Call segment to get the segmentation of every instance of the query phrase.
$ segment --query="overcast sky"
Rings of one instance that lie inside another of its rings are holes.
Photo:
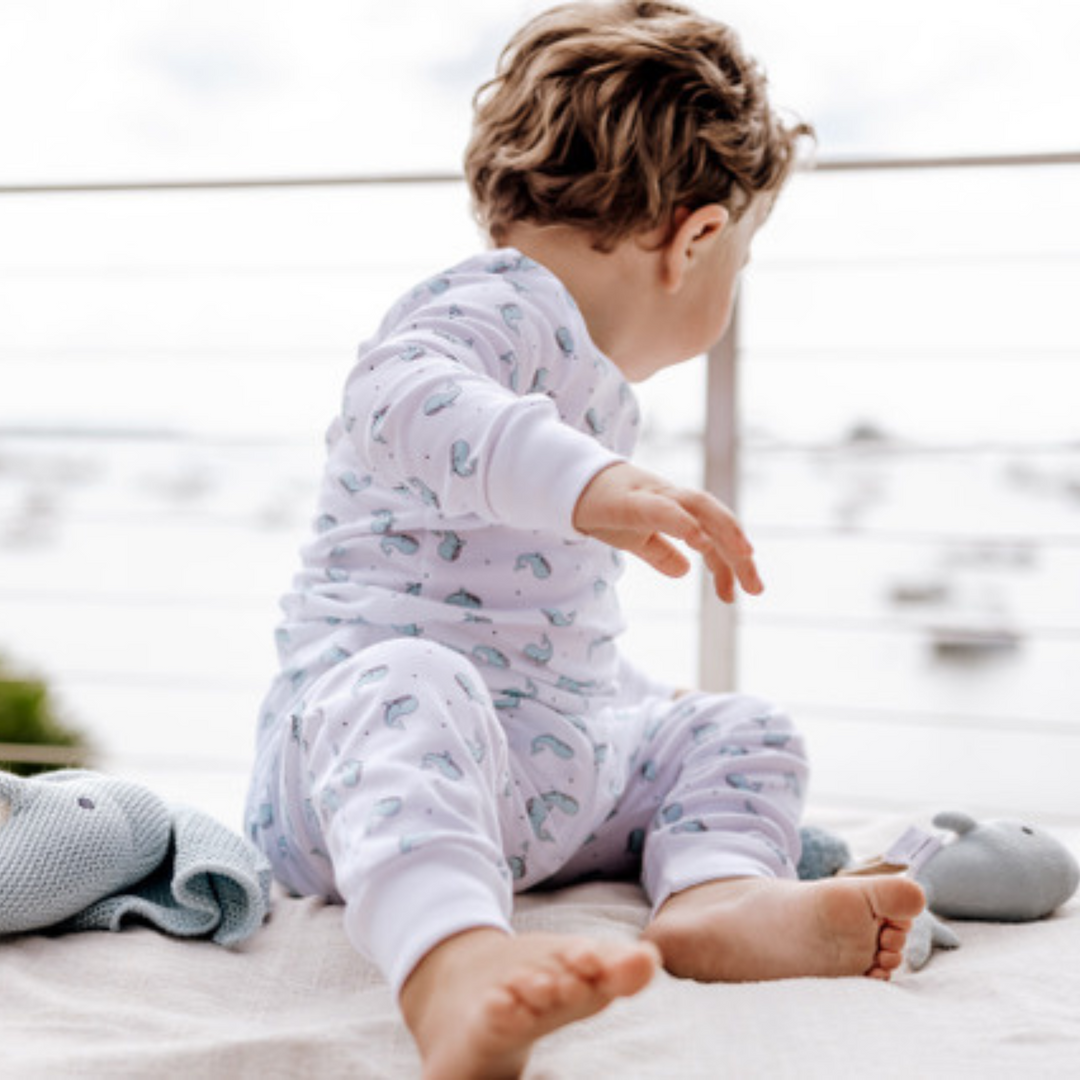
[[[0,0],[0,182],[367,172],[457,168],[468,128],[470,93],[488,75],[507,36],[528,15],[549,5],[525,0],[292,0]],[[700,0],[698,8],[733,24],[770,74],[774,99],[816,123],[822,154],[919,154],[1077,149],[1080,145],[1080,4],[1073,0],[907,0],[885,3],[856,0]]]

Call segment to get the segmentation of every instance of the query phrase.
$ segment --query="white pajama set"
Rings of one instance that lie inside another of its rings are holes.
[[[508,929],[514,891],[596,877],[639,877],[654,905],[694,883],[734,876],[795,877],[807,769],[801,740],[781,710],[748,695],[675,694],[621,659],[615,642],[623,626],[614,588],[623,560],[617,551],[574,530],[571,517],[578,497],[595,473],[631,455],[639,423],[634,393],[617,368],[593,344],[570,294],[548,270],[511,249],[483,253],[420,285],[397,304],[359,354],[330,430],[317,519],[276,636],[282,668],[264,703],[246,815],[248,835],[267,853],[281,882],[293,892],[345,903],[345,928],[353,945],[376,962],[396,991],[425,952],[451,934],[482,925]]]

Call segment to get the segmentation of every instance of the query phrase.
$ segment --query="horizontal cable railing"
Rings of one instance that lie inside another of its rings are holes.
[[[788,628],[823,628],[840,632],[856,632],[860,634],[912,634],[924,637],[940,629],[943,621],[919,616],[844,616],[833,613],[819,615],[795,613],[756,613],[743,617],[757,626],[776,626]],[[1025,623],[1013,629],[1023,632],[1023,638],[1065,641],[1080,641],[1080,627],[1042,626]],[[969,634],[970,642],[979,643],[979,635],[973,631]],[[956,631],[958,640],[965,641],[963,631]]]
[[[458,172],[427,172],[377,173],[334,176],[323,175],[301,176],[144,180],[93,181],[66,183],[52,183],[0,184],[0,195],[66,195],[152,193],[158,192],[216,191],[373,186],[434,185],[460,183],[464,178]]]
[[[707,484],[735,506],[739,501],[740,471],[746,458],[839,460],[858,456],[894,460],[1000,455],[1018,459],[1052,456],[1067,459],[1080,453],[1080,437],[1018,442],[1007,439],[959,439],[955,442],[769,440],[742,434],[738,412],[738,364],[829,361],[874,362],[884,365],[1039,360],[1068,363],[1077,359],[1077,351],[1041,341],[1030,346],[1010,344],[984,349],[926,343],[910,348],[873,343],[866,346],[744,344],[735,332],[710,356],[710,410],[702,436],[647,434],[644,441],[707,455]],[[853,635],[927,637],[937,624],[923,614],[847,615],[829,611],[748,613],[704,603],[700,632],[703,684],[730,686],[736,681],[739,625],[794,630],[829,629]],[[0,266],[0,277],[106,281],[122,288],[128,280],[156,280],[164,284],[209,278],[373,277],[384,272],[409,273],[413,265],[388,262],[237,262],[175,265],[116,262],[103,266],[39,264]],[[179,193],[462,184],[459,173],[386,173],[365,175],[139,180],[0,184],[0,197],[81,197]],[[896,543],[936,550],[974,545],[1007,547],[1021,544],[1035,551],[1071,552],[1080,549],[1080,533],[1060,531],[1038,536],[1014,522],[1003,522],[991,531],[763,519],[755,523],[754,536],[764,541],[812,539]],[[336,346],[249,348],[226,346],[38,346],[9,349],[3,363],[45,365],[113,360],[210,368],[215,364],[341,366],[341,353]],[[1021,251],[1013,240],[1000,250],[777,257],[755,266],[755,275],[890,270],[913,275],[926,268],[960,268],[989,262],[1007,269],[1021,264],[1074,265],[1080,250]],[[0,604],[42,604],[60,611],[67,607],[119,609],[133,614],[152,609],[258,612],[274,600],[239,590],[208,595],[172,590],[164,584],[152,591],[0,586]],[[0,438],[9,444],[34,441],[169,444],[218,452],[309,446],[311,441],[289,433],[224,434],[178,427],[174,430],[30,424],[0,420]],[[796,700],[791,707],[828,712],[840,721],[875,720],[885,723],[1077,736],[1080,726],[1048,715],[967,715],[939,708],[903,709]],[[828,175],[931,170],[1072,167],[1080,165],[1080,150],[1037,154],[888,158],[822,158],[809,171]],[[141,688],[166,695],[192,691],[243,693],[250,684],[241,676],[139,672],[134,661],[132,670],[69,667],[60,678],[64,685]],[[87,524],[138,528],[141,523],[182,521],[211,531],[250,523],[250,512],[157,503],[145,510],[93,509],[89,503],[62,510],[66,528]],[[1034,618],[1021,627],[1026,641],[1069,643],[1080,639],[1080,627],[1056,626]],[[18,512],[0,507],[0,531]],[[16,761],[15,748],[0,746],[0,760]]]
[[[68,182],[0,183],[0,195],[53,195],[232,190],[445,184],[460,183],[464,175],[453,171],[431,171],[303,176],[122,180]],[[968,168],[1069,165],[1080,164],[1080,151],[1065,150],[1027,153],[889,157],[827,156],[800,163],[800,168],[820,172],[848,172]]]

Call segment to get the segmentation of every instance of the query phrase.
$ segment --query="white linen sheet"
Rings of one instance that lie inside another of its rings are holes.
[[[336,1080],[340,1077],[400,1080],[419,1076],[419,1061],[381,977],[350,950],[342,929],[340,908],[277,895],[270,923],[238,948],[168,938],[148,928],[0,940],[0,1076],[34,1080],[129,1078],[224,1080]],[[867,979],[804,979],[752,984],[701,985],[660,975],[644,993],[544,1040],[533,1053],[527,1080],[637,1080],[730,1077],[809,1080],[849,1076],[911,1080],[1080,1077],[1080,898],[1075,897],[1053,917],[1026,925],[952,923],[963,941],[959,950],[937,953],[918,973],[903,968],[889,984]],[[591,884],[555,893],[520,897],[517,927],[635,937],[648,915],[643,895],[630,884]],[[929,816],[877,818],[839,813],[811,819],[841,833],[860,857],[881,850],[909,824],[928,824]],[[1080,829],[1049,828],[1080,854]]]

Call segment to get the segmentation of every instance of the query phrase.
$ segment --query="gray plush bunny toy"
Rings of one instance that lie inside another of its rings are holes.
[[[917,970],[926,964],[934,947],[957,947],[961,942],[953,930],[936,918],[1006,922],[1025,922],[1044,918],[1066,902],[1080,886],[1080,865],[1072,853],[1055,838],[1042,829],[1018,821],[997,820],[980,823],[966,813],[947,811],[934,816],[933,825],[956,833],[955,839],[939,847],[913,866],[910,874],[926,891],[928,908],[916,921],[908,940],[906,955],[909,965]]]

